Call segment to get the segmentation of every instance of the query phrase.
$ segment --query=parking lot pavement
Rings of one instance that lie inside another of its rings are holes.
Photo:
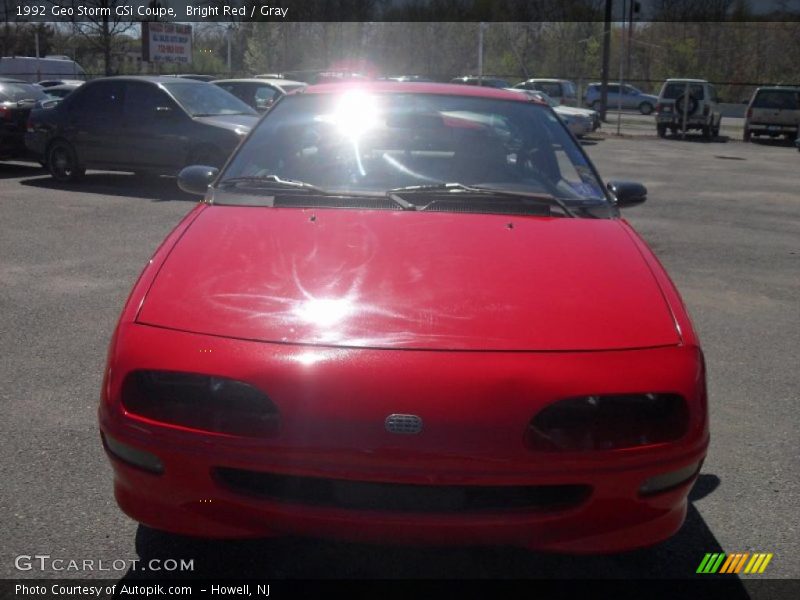
[[[142,182],[127,174],[90,173],[80,186],[58,186],[33,165],[0,164],[0,378],[0,504],[4,512],[0,577],[109,577],[109,573],[21,572],[14,569],[14,556],[41,553],[68,559],[125,560],[157,558],[194,558],[194,576],[279,577],[692,577],[705,552],[761,551],[775,553],[768,574],[781,578],[800,578],[800,563],[796,511],[800,503],[798,445],[798,296],[800,249],[800,155],[789,147],[740,143],[712,144],[643,138],[588,141],[585,147],[606,179],[641,180],[651,190],[648,202],[625,213],[665,264],[683,294],[703,342],[708,365],[712,437],[710,453],[692,495],[686,525],[673,539],[656,547],[618,555],[579,558],[536,554],[510,548],[456,548],[414,549],[295,539],[218,542],[190,540],[141,528],[118,512],[112,496],[112,475],[100,445],[96,424],[96,409],[107,343],[122,303],[144,263],[193,202],[168,179]],[[111,575],[133,579],[148,575],[128,569]],[[739,583],[729,598],[748,597]],[[742,577],[743,586],[753,586],[753,578]]]

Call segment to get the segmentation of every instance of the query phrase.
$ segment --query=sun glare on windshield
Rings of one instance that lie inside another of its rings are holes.
[[[321,121],[330,123],[335,126],[338,132],[355,142],[363,135],[379,126],[379,110],[377,98],[372,94],[359,90],[352,90],[342,94],[338,100],[332,113],[320,117]]]

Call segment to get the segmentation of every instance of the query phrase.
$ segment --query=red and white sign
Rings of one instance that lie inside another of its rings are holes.
[[[190,64],[192,60],[192,25],[157,22],[144,22],[142,26],[142,57],[145,62],[152,62]]]

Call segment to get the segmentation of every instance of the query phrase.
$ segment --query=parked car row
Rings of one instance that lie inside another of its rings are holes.
[[[192,76],[174,77],[127,76],[96,79],[89,82],[54,80],[44,82],[48,87],[22,83],[8,83],[28,98],[3,112],[9,116],[7,130],[13,129],[13,147],[2,154],[6,158],[29,156],[44,164],[55,179],[65,182],[80,179],[88,168],[131,171],[141,174],[174,174],[184,166],[197,162],[219,168],[257,120],[258,114],[267,111],[280,97],[305,89],[306,83],[280,78],[260,78],[217,80],[210,83],[198,81]],[[508,88],[550,106],[574,135],[583,136],[597,129],[601,123],[595,111],[565,106],[542,92],[519,88]]]
[[[220,166],[256,121],[259,113],[265,112],[281,97],[304,89],[308,84],[279,77],[217,80],[209,83],[187,76],[101,78],[93,81],[46,80],[39,85],[7,79],[0,82],[0,159],[31,156],[47,166],[54,178],[65,182],[81,177],[87,168],[117,169],[142,173],[175,173],[183,166],[201,160],[210,166]],[[668,79],[655,102],[657,132],[661,137],[687,130],[700,130],[708,139],[719,135],[721,118],[715,87],[703,79]],[[756,91],[748,108],[744,139],[759,135],[798,137],[800,89],[766,87]],[[598,112],[567,105],[574,100],[574,88],[566,80],[532,79],[507,88],[549,105],[574,135],[581,138],[601,127]],[[499,79],[459,78],[458,83],[488,87],[509,83]],[[393,81],[424,84],[420,79],[408,75]],[[626,94],[643,102],[642,97],[626,89]],[[562,95],[553,99],[543,88]],[[119,138],[131,141],[120,145]]]
[[[705,138],[712,139],[719,135],[722,117],[720,105],[715,86],[703,79],[668,79],[662,87],[656,106],[656,124],[658,136],[665,137],[669,131],[674,135],[684,131],[699,130]],[[756,137],[784,138],[790,141],[800,139],[800,87],[788,86],[769,86],[756,89],[748,104],[744,122],[743,139],[747,142]]]

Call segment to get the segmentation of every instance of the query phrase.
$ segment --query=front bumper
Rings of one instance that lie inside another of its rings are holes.
[[[797,135],[798,131],[798,125],[779,125],[771,124],[749,123],[744,128],[752,132],[774,134],[792,134]]]
[[[680,113],[666,112],[661,112],[656,114],[656,124],[665,124],[670,126],[681,127],[683,123],[683,117]],[[693,115],[686,118],[687,127],[695,128],[709,125],[709,117],[700,115]]]
[[[534,453],[523,445],[524,427],[538,409],[557,398],[594,391],[668,387],[688,397],[696,395],[698,354],[696,348],[672,348],[596,353],[501,353],[346,350],[289,346],[223,339],[134,325],[124,327],[98,414],[102,435],[157,456],[164,468],[160,475],[147,472],[111,455],[118,505],[131,517],[154,528],[201,537],[240,538],[290,534],[374,542],[420,544],[504,544],[575,553],[613,552],[654,544],[678,531],[686,515],[686,498],[696,473],[667,491],[644,497],[638,491],[649,478],[703,462],[708,442],[704,399],[696,402],[690,433],[679,442],[635,450],[591,453]],[[126,413],[119,402],[121,382],[132,368],[203,372],[247,380],[265,391],[281,410],[281,431],[272,439],[254,439],[192,431],[153,422]],[[461,511],[357,508],[342,503],[280,498],[237,488],[220,477],[220,468],[298,478],[424,486],[584,486],[588,493],[550,505]],[[421,435],[396,435],[385,432],[382,421],[390,413],[419,414],[426,425]]]
[[[577,137],[578,137],[592,133],[595,129],[592,121],[588,119],[573,120],[574,119],[569,122],[568,126],[571,132]]]

